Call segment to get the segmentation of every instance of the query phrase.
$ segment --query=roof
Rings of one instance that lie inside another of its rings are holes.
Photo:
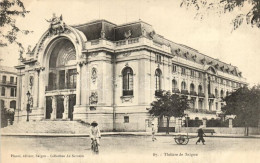
[[[241,76],[241,73],[238,68],[230,64],[225,63],[217,59],[213,58],[201,53],[197,50],[185,45],[173,42],[156,33],[151,25],[141,20],[133,22],[117,25],[106,20],[95,20],[79,25],[73,25],[73,27],[83,32],[86,37],[88,41],[100,39],[102,37],[108,40],[113,41],[118,41],[123,40],[127,38],[136,38],[142,36],[151,39],[155,42],[162,45],[170,46],[172,55],[176,56],[202,64],[206,64],[214,66],[214,68],[223,72],[230,73],[236,75]]]

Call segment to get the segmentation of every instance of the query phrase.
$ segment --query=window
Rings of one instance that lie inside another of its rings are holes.
[[[15,88],[11,88],[10,95],[11,97],[15,97]]]
[[[1,96],[5,96],[5,87],[2,87],[1,92]]]
[[[185,68],[183,66],[181,69],[181,74],[184,75],[186,74]]]
[[[177,82],[174,78],[172,81],[172,87],[173,89],[177,89],[179,87],[177,86]]]
[[[2,82],[5,83],[6,83],[6,76],[2,76]]]
[[[195,77],[195,71],[193,70],[191,70],[191,76],[194,77]]]
[[[68,72],[69,76],[68,77],[68,88],[76,88],[77,76],[77,70],[75,69],[70,69]]]
[[[221,79],[221,84],[223,84],[223,79]]]
[[[124,123],[129,123],[129,116],[124,116]]]
[[[190,92],[195,92],[195,87],[193,83],[191,83],[190,86]]]
[[[156,55],[156,62],[161,63],[161,55],[157,54]]]
[[[14,77],[11,76],[10,79],[10,83],[14,83]]]
[[[176,72],[177,70],[177,66],[173,64],[172,65],[172,72]]]
[[[162,77],[161,73],[162,74],[160,69],[156,69],[155,74],[156,90],[156,91],[160,91],[161,89],[161,75]]]
[[[215,97],[218,97],[218,91],[219,90],[215,89]]]
[[[123,96],[133,95],[133,70],[129,67],[125,67],[127,68],[124,68],[122,72],[123,80]]]
[[[10,102],[10,108],[12,108],[16,109],[16,100],[15,102],[14,100]]]
[[[202,86],[200,84],[198,87],[198,93],[203,93],[202,88]]]
[[[186,90],[186,83],[183,81],[181,84],[181,88],[182,90]]]
[[[199,78],[202,79],[202,74],[203,73],[199,72]]]
[[[222,89],[220,93],[221,94],[221,98],[224,98],[224,91]]]

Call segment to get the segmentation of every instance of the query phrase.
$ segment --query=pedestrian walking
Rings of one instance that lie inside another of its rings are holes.
[[[155,130],[154,123],[152,123],[152,141],[157,140],[155,137]]]
[[[205,143],[205,141],[203,137],[203,136],[207,136],[204,134],[203,127],[204,126],[200,126],[198,130],[198,136],[199,138],[196,143],[196,146],[198,142],[202,141],[203,145],[205,145],[204,141]]]
[[[101,135],[100,131],[98,127],[98,123],[95,121],[94,120],[91,124],[90,133],[90,137],[92,141],[95,140],[96,140],[98,145],[100,145],[100,141]]]

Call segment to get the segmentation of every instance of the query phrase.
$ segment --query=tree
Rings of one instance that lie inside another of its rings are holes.
[[[166,134],[169,134],[169,126],[170,118],[173,117],[182,117],[185,115],[183,111],[189,108],[189,102],[186,96],[180,96],[176,94],[172,94],[169,92],[162,91],[162,93],[161,91],[157,97],[157,100],[153,101],[151,104],[151,108],[149,111],[150,114],[154,116],[161,117],[166,117],[167,121],[167,127]]]
[[[0,3],[1,10],[0,13],[0,29],[1,27],[0,34],[0,47],[3,47],[9,45],[7,44],[11,44],[15,43],[19,48],[20,55],[24,52],[24,48],[22,44],[18,40],[17,42],[17,37],[19,33],[27,35],[27,34],[31,32],[32,31],[27,30],[23,30],[16,26],[16,18],[19,17],[25,17],[26,14],[30,12],[26,10],[22,1],[20,0],[2,0]]]
[[[259,123],[260,117],[260,85],[256,86],[255,86],[250,89],[247,87],[243,87],[236,90],[236,91],[225,97],[224,101],[227,102],[225,106],[221,108],[225,115],[236,115],[235,119],[233,120],[240,126],[246,127],[245,128],[245,135],[248,135],[249,129],[249,127],[255,126]]]
[[[220,15],[221,14],[230,13],[236,10],[240,10],[239,12],[233,20],[232,22],[234,31],[236,29],[246,20],[247,24],[251,24],[253,28],[254,25],[255,26],[260,29],[260,0],[182,0],[181,5],[179,6],[188,8],[192,7],[196,9],[197,13],[195,17],[198,18],[203,19],[204,15],[205,15],[211,11],[215,12]]]

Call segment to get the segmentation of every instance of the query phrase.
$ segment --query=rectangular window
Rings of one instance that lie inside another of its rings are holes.
[[[77,70],[75,69],[70,69],[68,73],[69,73],[68,82],[67,81],[68,85],[68,88],[76,88],[77,76]]]
[[[203,73],[199,72],[199,78],[202,79],[202,74]]]
[[[157,54],[156,55],[156,62],[161,63],[162,59],[161,61],[161,55]]]
[[[1,92],[1,96],[5,96],[5,87],[2,87]]]
[[[173,64],[172,65],[172,71],[175,72],[177,71],[177,66]]]
[[[193,70],[191,70],[191,76],[194,77],[195,77],[195,71]]]
[[[184,75],[185,75],[186,72],[185,68],[182,67],[181,70],[181,74]]]
[[[6,76],[2,76],[2,82],[5,83],[6,83]]]
[[[14,83],[14,77],[10,77],[10,83]]]
[[[11,88],[10,96],[13,97],[15,96],[15,88]]]
[[[124,123],[129,123],[129,116],[124,116]]]

